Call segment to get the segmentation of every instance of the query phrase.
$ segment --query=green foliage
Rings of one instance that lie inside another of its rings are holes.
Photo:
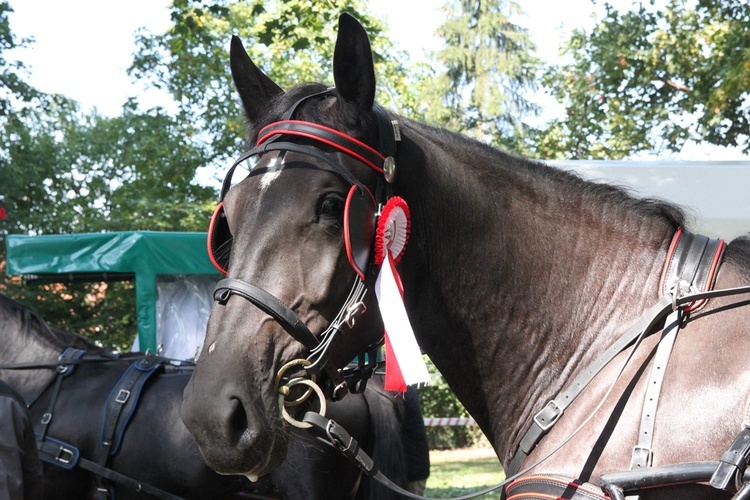
[[[428,417],[468,417],[469,413],[462,405],[439,372],[432,363],[428,363],[428,369],[430,373],[430,385],[418,388],[423,416]],[[477,426],[440,426],[426,428],[430,450],[448,449],[472,446],[476,444],[482,439],[483,435]]]
[[[213,163],[225,165],[227,157],[235,155],[242,150],[245,138],[245,127],[229,69],[229,43],[232,34],[240,37],[254,63],[282,88],[289,88],[303,82],[316,81],[332,84],[332,61],[338,16],[345,11],[356,15],[366,28],[371,38],[381,92],[390,90],[401,95],[406,109],[415,102],[402,75],[406,73],[390,41],[382,35],[385,29],[382,22],[369,16],[362,0],[347,0],[334,5],[310,0],[265,1],[207,0],[177,0],[172,7],[173,28],[162,34],[143,34],[138,37],[139,48],[130,71],[132,76],[149,81],[156,87],[167,89],[179,104],[179,118],[201,132],[195,141],[201,141]]]
[[[742,0],[704,1],[668,0],[664,8],[649,7],[641,3],[633,11],[621,12],[606,4],[606,17],[590,32],[575,31],[564,51],[574,59],[571,63],[551,68],[545,79],[545,87],[567,107],[567,117],[556,121],[534,138],[539,156],[554,158],[566,157],[579,159],[594,158],[622,159],[641,151],[662,152],[678,152],[688,139],[723,146],[739,146],[750,153],[750,113],[747,83],[750,79],[750,4]]]
[[[534,47],[527,31],[512,21],[512,15],[521,15],[521,8],[510,0],[481,1],[473,0],[453,0],[448,3],[446,21],[439,30],[446,46],[435,54],[440,66],[423,85],[423,93],[426,106],[423,113],[426,120],[517,152],[522,152],[524,139],[529,129],[522,119],[539,111],[527,98],[527,92],[534,89],[534,78],[540,63],[532,54]]]

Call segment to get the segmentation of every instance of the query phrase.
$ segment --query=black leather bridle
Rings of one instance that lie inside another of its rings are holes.
[[[344,396],[346,387],[352,392],[362,392],[368,379],[377,367],[376,350],[382,342],[365,347],[356,366],[341,369],[332,365],[330,357],[332,349],[342,330],[352,327],[357,317],[365,310],[363,300],[365,295],[364,272],[358,270],[359,276],[336,318],[320,336],[313,334],[295,312],[274,295],[251,283],[235,278],[225,278],[219,281],[214,291],[214,299],[220,304],[226,304],[232,295],[240,296],[270,316],[294,339],[302,344],[310,353],[305,370],[309,373],[326,372],[329,386],[326,391],[333,401]],[[239,157],[229,169],[222,186],[221,202],[231,187],[234,170],[243,162],[254,156],[260,156],[270,151],[295,152],[311,156],[324,162],[331,171],[364,194],[367,189],[353,174],[323,151],[321,147],[329,146],[345,153],[380,173],[388,162],[393,164],[396,151],[397,138],[391,120],[382,108],[375,105],[374,109],[377,119],[380,151],[336,130],[313,123],[291,119],[296,108],[307,99],[333,95],[333,88],[303,98],[296,102],[280,121],[272,123],[260,130],[256,146]],[[216,213],[209,229],[209,253],[219,269],[226,272],[232,235],[227,232],[223,241],[214,241]],[[368,248],[359,249],[359,253],[364,255],[364,270],[370,265],[370,248],[374,234],[374,226],[372,234],[366,242],[356,242],[359,246]],[[311,139],[313,144],[301,144],[292,140],[297,137]],[[217,262],[216,254],[222,253],[225,261],[222,265]],[[361,255],[352,258],[363,260]]]

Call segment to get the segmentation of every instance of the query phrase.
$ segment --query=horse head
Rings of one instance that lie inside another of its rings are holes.
[[[207,463],[220,473],[243,474],[253,478],[271,471],[285,456],[288,425],[282,416],[279,392],[287,381],[305,379],[317,371],[328,384],[328,393],[340,397],[346,385],[339,370],[357,356],[362,346],[378,344],[384,334],[372,293],[364,293],[375,280],[370,264],[377,205],[374,198],[384,183],[382,171],[386,150],[394,145],[394,130],[385,112],[375,105],[375,80],[372,53],[367,35],[357,20],[345,14],[340,19],[334,58],[335,89],[319,84],[304,84],[285,92],[253,64],[238,38],[231,39],[231,73],[249,122],[251,148],[230,170],[222,190],[221,202],[209,229],[209,252],[216,265],[226,274],[214,293],[217,301],[208,323],[205,343],[190,384],[185,391],[181,417],[199,444]],[[237,165],[251,157],[258,159],[245,178],[232,187],[232,176]],[[296,360],[304,360],[284,374],[282,367]],[[285,388],[293,392],[303,392],[292,383]]]

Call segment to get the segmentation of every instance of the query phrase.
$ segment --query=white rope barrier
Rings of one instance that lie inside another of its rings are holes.
[[[475,420],[470,417],[424,417],[423,419],[425,427],[450,426],[456,426],[475,425]]]

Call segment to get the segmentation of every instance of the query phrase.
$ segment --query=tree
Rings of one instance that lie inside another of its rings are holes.
[[[0,223],[0,234],[28,234],[33,235],[124,230],[204,231],[215,202],[215,189],[196,183],[196,170],[207,162],[200,145],[186,139],[196,134],[189,123],[182,123],[160,108],[140,112],[135,102],[128,103],[119,117],[111,118],[81,113],[78,104],[63,96],[44,94],[25,82],[23,64],[2,58],[4,52],[29,41],[16,42],[6,16],[10,9],[6,1],[0,7],[0,107],[7,112],[0,113],[0,197],[7,215]],[[20,279],[1,276],[0,290],[35,307],[51,324],[85,334],[110,347],[128,348],[136,333],[133,283],[70,283],[27,286]],[[5,272],[5,243],[0,240],[0,272]]]
[[[24,83],[17,71],[23,66],[0,59],[4,89],[0,103],[10,111],[0,116],[0,185],[8,216],[2,233],[39,234],[135,230],[205,231],[216,197],[216,189],[199,182],[196,175],[208,166],[224,171],[227,159],[239,153],[244,143],[243,121],[229,75],[228,44],[231,34],[240,33],[258,64],[286,88],[301,80],[329,80],[335,26],[340,10],[327,4],[306,1],[262,2],[175,0],[172,9],[173,26],[166,34],[139,34],[140,49],[131,69],[131,75],[168,90],[178,106],[141,110],[136,99],[125,104],[121,115],[113,118],[81,113],[78,104],[62,96],[42,94]],[[27,287],[15,279],[3,279],[0,287],[16,298],[24,298],[53,324],[89,335],[103,344],[127,349],[135,333],[133,283],[93,284],[72,283]],[[340,8],[357,13],[374,36],[377,63],[383,74],[403,74],[388,41],[379,36],[383,25],[365,15],[362,1],[353,0],[342,3]],[[8,2],[0,0],[0,53],[16,45],[7,20]],[[400,77],[381,77],[382,82],[404,85]]]
[[[380,88],[395,89],[408,111],[416,100],[410,92],[408,82],[401,76],[406,73],[399,61],[405,59],[383,35],[384,27],[381,22],[369,16],[363,0],[349,0],[338,2],[335,8],[330,4],[305,0],[270,1],[204,0],[176,0],[172,8],[173,27],[163,34],[142,34],[138,39],[139,51],[130,70],[131,74],[169,92],[178,104],[180,121],[191,124],[197,132],[196,138],[207,151],[207,157],[221,175],[229,158],[238,154],[244,148],[245,128],[229,70],[229,42],[232,34],[240,37],[254,62],[282,88],[289,88],[299,83],[311,81],[332,82],[332,60],[337,20],[342,11],[354,13],[364,25],[371,37]]]
[[[534,48],[527,31],[511,20],[522,13],[517,3],[507,0],[452,0],[447,5],[447,20],[438,30],[445,42],[445,47],[436,54],[438,69],[426,80],[424,93],[435,97],[422,99],[429,106],[422,111],[426,120],[498,145],[516,152],[523,152],[523,139],[529,130],[523,119],[538,112],[536,106],[526,98],[526,92],[534,88],[533,82],[540,62],[531,54]]]
[[[640,4],[633,10],[622,13],[605,3],[606,16],[591,32],[575,31],[565,49],[573,62],[552,68],[545,78],[545,86],[567,109],[567,117],[552,122],[548,128],[534,138],[539,156],[550,157],[621,159],[641,151],[656,152],[678,152],[688,140],[723,146],[738,146],[750,153],[750,110],[748,106],[750,73],[750,5],[744,0],[666,0],[658,6]]]

